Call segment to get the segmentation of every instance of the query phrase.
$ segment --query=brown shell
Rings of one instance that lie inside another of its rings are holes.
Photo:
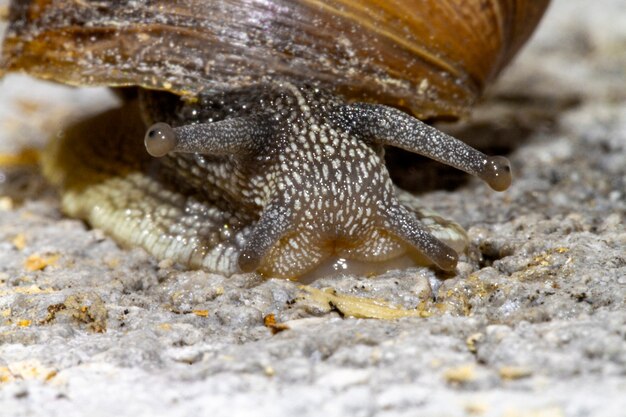
[[[303,82],[314,80],[352,99],[368,100],[409,108],[419,117],[454,117],[465,113],[493,77],[498,73],[531,34],[550,0],[175,0],[13,0],[10,10],[10,24],[4,42],[1,66],[4,71],[25,71],[35,76],[75,85],[143,86],[193,95],[203,90],[221,90],[274,78]]]

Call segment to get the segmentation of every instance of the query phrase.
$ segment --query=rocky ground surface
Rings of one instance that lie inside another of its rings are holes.
[[[58,196],[37,173],[33,148],[40,148],[56,131],[76,119],[115,103],[104,90],[73,90],[10,75],[0,86],[0,416],[104,416],[115,415],[188,416],[379,416],[618,417],[626,415],[626,66],[626,3],[622,0],[556,0],[534,40],[478,107],[471,121],[448,127],[453,133],[488,151],[508,154],[515,169],[515,181],[511,189],[498,195],[479,182],[436,167],[429,177],[453,181],[433,186],[420,196],[424,203],[467,227],[473,244],[454,277],[442,281],[428,269],[418,268],[372,277],[349,276],[320,279],[307,290],[290,281],[264,280],[252,274],[224,277],[199,271],[185,271],[166,261],[158,262],[139,249],[122,249],[102,233],[60,213]],[[383,320],[355,318],[369,313],[392,318]]]

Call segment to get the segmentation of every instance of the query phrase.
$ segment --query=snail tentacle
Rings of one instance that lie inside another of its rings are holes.
[[[196,153],[208,155],[245,155],[253,153],[259,149],[263,143],[272,138],[272,129],[267,117],[261,116],[238,117],[215,122],[191,124],[176,127],[160,122],[153,125],[147,130],[144,141],[148,153],[155,157],[161,157],[171,152],[188,153]]]
[[[239,255],[238,261],[239,267],[242,272],[251,272],[257,269],[272,247],[287,233],[292,229],[292,211],[282,203],[275,204],[271,204],[264,210]]]
[[[355,103],[341,107],[338,113],[342,124],[349,127],[354,134],[361,135],[364,139],[372,142],[401,148],[411,152],[417,153],[464,171],[480,178],[489,184],[492,189],[499,191],[507,190],[511,182],[511,171],[509,162],[506,158],[499,156],[488,156],[457,139],[444,133],[397,109],[382,105],[363,103]]]
[[[392,204],[391,206],[378,208],[384,213],[383,222],[383,226],[385,229],[415,248],[420,253],[424,255],[440,268],[445,271],[450,272],[455,270],[458,260],[458,256],[457,252],[435,237],[416,217],[414,213],[412,213],[403,206],[399,204]]]

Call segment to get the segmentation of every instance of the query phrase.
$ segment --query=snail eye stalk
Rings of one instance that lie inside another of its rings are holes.
[[[272,137],[272,130],[266,116],[251,116],[230,119],[209,123],[191,124],[178,127],[172,127],[165,123],[156,123],[147,130],[144,140],[145,146],[149,154],[155,157],[162,157],[171,152],[190,153],[196,153],[210,155],[242,155],[251,154],[259,150],[268,139]]]
[[[283,202],[278,201],[273,204],[271,204],[264,210],[253,231],[239,255],[238,262],[239,267],[242,272],[251,272],[258,268],[260,264],[272,247],[287,233],[293,230],[293,214],[291,209]]]
[[[444,133],[399,110],[387,106],[363,103],[356,103],[343,106],[339,109],[338,118],[340,124],[365,140],[375,143],[397,147],[415,153],[423,155],[481,178],[493,189],[497,191],[504,191],[511,185],[511,174],[510,163],[506,158],[499,156],[488,156],[471,147],[463,142]]]
[[[383,213],[383,227],[407,243],[415,248],[418,252],[423,254],[441,269],[447,272],[451,272],[455,270],[458,260],[458,255],[456,251],[431,234],[417,218],[404,207],[398,204],[394,204],[388,207],[380,207],[380,212]]]

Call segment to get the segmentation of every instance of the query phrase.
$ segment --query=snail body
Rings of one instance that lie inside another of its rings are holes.
[[[410,197],[392,184],[382,158],[385,146],[395,146],[428,156],[478,176],[500,191],[510,184],[510,169],[504,157],[488,157],[390,105],[426,118],[461,116],[529,35],[548,2],[500,1],[439,2],[421,1],[408,2],[292,1],[254,2],[193,0],[133,2],[133,7],[114,7],[112,2],[53,0],[44,5],[31,0],[11,4],[11,25],[4,44],[2,67],[73,85],[141,86],[136,104],[129,104],[122,118],[145,121],[145,149],[141,149],[142,124],[124,120],[111,131],[111,120],[93,120],[90,128],[79,127],[49,154],[46,171],[64,190],[63,207],[69,214],[81,217],[126,243],[139,244],[158,256],[227,274],[257,270],[268,276],[297,277],[314,269],[330,255],[355,261],[380,262],[409,254],[452,272],[467,242],[461,227],[415,206]],[[445,20],[467,38],[443,37],[440,22]],[[91,137],[80,145],[75,141],[89,129]],[[93,129],[98,122],[109,129]]]

